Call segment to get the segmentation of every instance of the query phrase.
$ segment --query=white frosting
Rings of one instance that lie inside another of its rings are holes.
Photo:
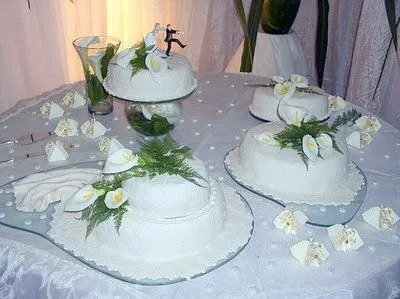
[[[174,175],[170,176],[166,174],[160,175],[150,179],[147,177],[134,177],[124,182],[123,187],[131,195],[130,202],[135,208],[136,211],[143,213],[150,214],[155,217],[171,218],[178,217],[184,217],[196,212],[208,204],[210,195],[208,179],[208,175],[204,165],[201,160],[187,160],[187,163],[201,176],[206,180],[197,180],[199,185],[191,183],[179,176]]]
[[[72,250],[75,254],[94,261],[99,265],[104,265],[110,270],[119,271],[121,275],[137,279],[164,279],[189,278],[197,274],[205,272],[208,268],[216,265],[246,244],[251,234],[253,219],[251,213],[234,190],[226,186],[220,186],[214,181],[210,180],[210,195],[202,208],[185,217],[165,218],[138,211],[130,201],[129,210],[125,214],[118,234],[111,219],[107,220],[94,229],[91,235],[85,240],[87,222],[79,220],[79,213],[63,213],[63,203],[56,206],[48,235],[68,250]],[[179,202],[179,197],[170,196],[169,200]],[[149,203],[154,199],[148,198]]]
[[[327,96],[318,94],[295,91],[294,95],[290,98],[285,100],[285,103],[289,105],[301,107],[307,109],[309,114],[304,118],[307,120],[312,116],[316,116],[318,120],[326,119],[330,114]],[[280,120],[277,111],[279,101],[274,97],[274,88],[261,87],[257,87],[254,92],[252,104],[249,106],[251,112],[257,117],[271,121],[276,121]]]
[[[127,100],[148,102],[168,100],[180,98],[192,92],[197,86],[197,80],[193,77],[192,67],[190,63],[184,56],[177,54],[165,59],[168,65],[168,71],[157,74],[156,82],[148,70],[142,70],[132,78],[132,67],[128,64],[125,68],[115,62],[118,58],[119,53],[112,58],[108,67],[108,71],[107,76],[104,82],[104,87],[110,94]]]
[[[308,169],[297,152],[291,149],[281,149],[277,146],[260,143],[254,136],[263,132],[279,133],[284,127],[278,122],[260,124],[249,130],[242,141],[240,148],[231,154],[226,161],[235,176],[243,182],[266,195],[270,195],[285,202],[291,202],[315,204],[330,204],[335,205],[348,204],[353,200],[364,179],[350,162],[348,150],[344,142],[337,136],[336,143],[343,153],[342,154],[333,149],[319,149],[322,159],[318,156],[315,162],[308,161]]]
[[[46,210],[50,203],[68,199],[73,194],[86,184],[88,184],[99,178],[101,171],[96,169],[87,168],[73,168],[69,169],[55,170],[41,173],[33,174],[14,183],[13,182],[14,195],[16,199],[16,209],[26,212],[40,212]]]

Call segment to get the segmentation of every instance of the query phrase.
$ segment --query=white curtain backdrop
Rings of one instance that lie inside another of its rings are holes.
[[[72,46],[72,41],[78,37],[88,35],[110,35],[120,38],[122,42],[120,50],[131,46],[153,29],[155,22],[159,22],[164,26],[168,23],[185,33],[180,38],[189,45],[183,51],[177,47],[173,47],[173,51],[184,53],[191,61],[196,71],[219,71],[225,67],[243,36],[235,11],[233,1],[229,0],[117,0],[75,0],[75,5],[67,0],[30,0],[32,9],[28,9],[27,0],[0,0],[0,7],[0,85],[0,112],[12,107],[20,99],[31,97],[64,84],[84,79],[78,56]],[[160,47],[165,47],[163,40],[165,34],[159,33],[159,41]]]
[[[10,108],[20,99],[34,96],[60,85],[81,80],[83,76],[79,60],[72,46],[72,41],[79,36],[98,34],[115,36],[122,40],[121,49],[131,46],[153,28],[155,21],[165,25],[169,22],[176,28],[185,32],[181,39],[189,45],[183,51],[176,47],[172,50],[185,53],[197,71],[223,71],[243,38],[243,33],[237,18],[233,0],[75,0],[75,5],[66,0],[30,0],[32,9],[28,9],[26,0],[1,0],[0,5],[0,33],[2,38],[0,44],[0,112]],[[399,61],[392,46],[386,54],[390,39],[390,33],[386,18],[384,1],[368,0],[330,0],[329,29],[329,42],[323,86],[329,93],[341,95],[348,100],[377,114],[400,129],[400,78]],[[317,0],[303,0],[293,28],[298,34],[303,44],[311,72],[312,80],[316,78],[314,65],[315,57],[314,53],[317,11]],[[396,1],[396,15],[400,16],[400,1]],[[164,47],[163,34],[159,35],[160,46]],[[243,0],[247,9],[251,0]]]

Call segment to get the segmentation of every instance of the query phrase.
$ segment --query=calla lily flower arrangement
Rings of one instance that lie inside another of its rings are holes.
[[[118,231],[122,223],[124,213],[130,208],[129,203],[130,196],[124,188],[124,182],[133,177],[141,177],[148,176],[150,179],[160,174],[178,175],[192,183],[199,185],[203,178],[192,168],[187,164],[186,159],[194,159],[188,147],[178,145],[168,134],[163,140],[157,139],[141,142],[142,151],[135,153],[131,150],[123,148],[116,151],[109,156],[106,161],[103,170],[103,175],[100,180],[83,187],[71,196],[66,203],[64,210],[67,212],[82,212],[80,219],[88,221],[86,236],[87,238],[94,228],[101,223],[109,219],[113,220],[116,230]]]
[[[312,93],[319,93],[308,85],[308,81],[306,77],[294,73],[289,80],[279,76],[273,76],[273,82],[266,86],[274,88],[274,97],[279,100],[278,108],[278,113],[281,119],[285,122],[286,126],[284,130],[274,135],[268,132],[261,133],[254,136],[260,143],[271,146],[279,146],[282,148],[289,148],[296,150],[308,169],[309,161],[315,162],[318,157],[324,159],[321,154],[321,150],[335,150],[342,153],[336,143],[334,133],[338,132],[338,127],[348,123],[354,124],[361,114],[355,109],[345,112],[336,118],[332,125],[319,122],[315,117],[311,117],[307,122],[305,118],[308,114],[308,110],[302,107],[291,105],[286,102],[293,96],[296,90]]]

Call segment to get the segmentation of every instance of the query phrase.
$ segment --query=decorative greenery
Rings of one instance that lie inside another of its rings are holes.
[[[331,128],[336,129],[340,126],[347,125],[345,124],[351,123],[348,125],[353,125],[357,119],[361,117],[361,113],[359,113],[356,109],[352,108],[354,109],[349,110],[341,115],[337,116],[333,123],[332,122]]]
[[[314,139],[318,137],[321,133],[326,133],[331,137],[332,141],[332,145],[335,150],[342,153],[336,143],[334,133],[338,132],[338,127],[345,125],[349,123],[353,124],[361,115],[355,108],[346,112],[341,115],[337,116],[332,125],[327,125],[329,124],[319,122],[316,118],[313,118],[307,122],[301,122],[300,125],[295,124],[289,125],[282,131],[275,135],[274,138],[278,144],[282,148],[290,148],[296,151],[302,159],[308,169],[308,159],[303,150],[303,146],[302,142],[303,136],[307,135],[311,135]],[[318,154],[319,157],[322,158],[319,153]]]
[[[301,0],[264,0],[263,10],[261,16],[261,25],[264,32],[271,34],[284,34],[288,33],[297,15]]]
[[[253,63],[257,37],[259,24],[264,0],[252,0],[248,19],[247,20],[243,5],[242,0],[235,0],[234,2],[237,14],[238,14],[240,22],[242,26],[243,31],[245,35],[244,47],[242,56],[240,72],[251,72],[252,70]]]
[[[296,151],[302,159],[308,169],[308,159],[303,150],[303,143],[302,145],[303,136],[307,135],[311,135],[313,138],[317,138],[321,133],[326,133],[331,137],[332,141],[332,145],[335,150],[341,153],[342,152],[337,145],[333,134],[338,130],[335,128],[331,127],[327,124],[319,122],[316,118],[312,118],[309,122],[303,122],[299,125],[292,124],[287,126],[284,130],[275,135],[275,139],[278,143],[281,148],[290,148]],[[319,153],[318,156],[322,158]]]
[[[141,39],[141,41],[137,43],[134,45],[136,57],[134,58],[130,61],[130,65],[132,66],[132,77],[141,71],[147,69],[147,67],[145,61],[147,54],[147,50],[148,51],[153,47],[146,47],[145,41]]]
[[[178,175],[194,184],[199,185],[196,179],[205,180],[198,173],[185,162],[186,159],[193,159],[193,158],[188,147],[178,145],[176,141],[169,135],[168,135],[161,140],[155,138],[149,141],[144,140],[140,143],[142,147],[142,152],[138,153],[139,159],[139,164],[142,169],[146,171],[146,175],[152,178],[158,175],[165,174],[174,175]]]
[[[185,146],[180,146],[169,134],[162,139],[143,140],[140,142],[142,149],[138,154],[138,165],[126,171],[105,178],[92,184],[93,188],[100,190],[102,195],[97,198],[94,203],[82,211],[81,219],[88,221],[86,235],[86,239],[96,226],[109,219],[113,219],[115,229],[119,232],[124,213],[127,212],[128,200],[119,207],[115,209],[109,209],[105,204],[104,200],[107,192],[115,190],[122,187],[123,181],[133,177],[142,177],[147,176],[151,179],[158,175],[167,174],[180,176],[185,179],[194,184],[199,185],[196,179],[201,180],[205,179],[186,163],[185,159],[194,159],[189,148]]]
[[[318,0],[318,10],[317,29],[317,33],[315,46],[315,50],[316,58],[315,63],[317,74],[317,78],[318,86],[321,87],[323,82],[323,77],[326,59],[326,55],[328,44],[328,22],[329,8],[329,4],[328,0]]]
[[[132,110],[127,113],[127,120],[136,131],[142,134],[149,136],[157,136],[165,134],[174,128],[174,125],[169,123],[166,118],[157,114],[153,114],[150,120],[144,117],[143,113],[139,111]]]

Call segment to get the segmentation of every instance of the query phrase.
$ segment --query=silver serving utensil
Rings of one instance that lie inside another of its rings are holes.
[[[52,136],[53,133],[49,131],[44,131],[40,132],[36,132],[25,135],[15,138],[0,138],[0,144],[12,144],[27,145],[49,137]]]
[[[40,151],[24,154],[12,157],[12,158],[6,160],[0,161],[0,165],[5,164],[10,164],[15,162],[15,161],[27,159],[41,156],[46,155],[46,151],[44,150],[40,150]],[[63,147],[67,150],[76,147],[73,145],[67,145]]]

